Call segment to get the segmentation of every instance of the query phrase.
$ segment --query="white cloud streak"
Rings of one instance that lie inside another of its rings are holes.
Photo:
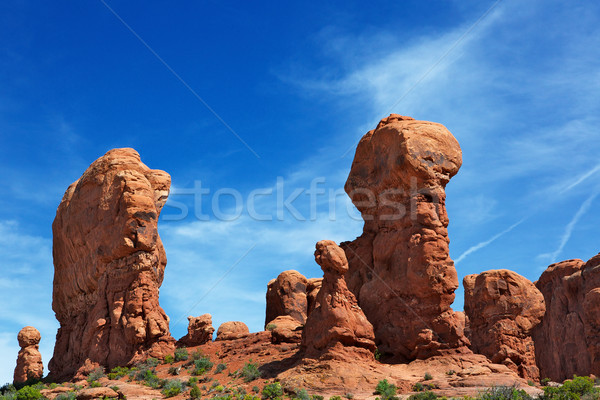
[[[456,265],[457,264],[464,260],[468,256],[473,253],[489,245],[504,235],[510,232],[526,220],[526,218],[524,218],[487,240],[479,243],[471,247],[461,254],[455,261]]]

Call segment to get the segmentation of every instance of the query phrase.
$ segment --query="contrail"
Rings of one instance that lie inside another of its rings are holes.
[[[555,263],[558,257],[563,250],[566,244],[570,238],[574,229],[576,225],[579,221],[582,216],[587,212],[593,202],[600,192],[599,190],[596,190],[590,197],[586,199],[570,222],[568,223],[566,227],[559,246],[555,252],[551,253],[551,263]]]
[[[586,173],[574,182],[559,192],[561,194],[570,190],[597,172],[600,171],[600,164],[598,164],[598,165]]]
[[[497,234],[491,238],[486,241],[478,243],[478,244],[471,247],[461,254],[455,261],[456,264],[460,262],[470,254],[487,246],[502,236],[511,231],[527,219],[523,218],[503,231]]]

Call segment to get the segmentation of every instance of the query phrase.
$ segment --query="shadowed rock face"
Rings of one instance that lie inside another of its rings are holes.
[[[579,375],[600,374],[600,254],[595,256],[585,263],[578,259],[565,261],[550,265],[535,284],[543,294],[546,302],[547,311],[542,323],[535,329],[533,335],[536,347],[536,354],[541,376],[560,381],[570,378],[575,374]]]
[[[474,352],[486,355],[492,362],[505,365],[526,379],[539,379],[539,371],[536,365],[535,348],[531,333],[534,328],[540,323],[545,312],[545,304],[543,295],[532,282],[514,272],[507,270],[491,270],[479,274],[466,276],[463,281],[465,290],[465,312],[469,321],[471,348]]]
[[[442,125],[392,114],[380,122],[376,129],[367,133],[359,142],[345,189],[365,221],[362,235],[352,242],[341,243],[349,262],[348,284],[375,330],[376,341],[380,350],[394,355],[401,360],[429,357],[444,349],[465,349],[468,342],[463,333],[464,325],[451,308],[458,285],[457,273],[449,256],[448,221],[445,205],[445,186],[458,171],[462,163],[461,149],[453,135]]]
[[[375,348],[373,328],[358,305],[355,297],[347,287],[344,276],[348,270],[348,264],[344,251],[332,241],[324,240],[316,243],[315,259],[322,269],[324,273],[322,284],[316,299],[317,306],[309,315],[302,333],[302,347],[306,356],[313,358],[323,357],[333,359],[351,360],[355,357],[372,359]]]
[[[141,162],[139,155],[134,149],[113,149],[90,165],[81,178],[69,186],[59,206],[53,225],[53,251],[55,271],[53,290],[53,309],[60,324],[53,356],[48,368],[54,378],[65,378],[100,365],[110,368],[119,365],[125,365],[146,354],[159,357],[174,348],[174,341],[169,334],[168,317],[159,305],[158,296],[167,260],[157,229],[158,216],[169,194],[170,176],[162,171],[150,169]]]
[[[41,339],[41,336],[39,331],[32,326],[25,327],[19,332],[17,337],[19,345],[21,348],[18,354],[17,363],[14,373],[14,383],[23,383],[30,379],[35,380],[43,378],[43,365],[41,353],[39,351],[39,343]]]

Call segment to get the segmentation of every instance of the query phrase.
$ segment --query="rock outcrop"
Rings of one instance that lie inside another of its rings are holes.
[[[269,282],[266,297],[266,308],[265,327],[277,317],[287,315],[292,317],[302,324],[306,321],[307,313],[307,279],[303,275],[296,271],[292,270],[282,272],[276,279]]]
[[[323,278],[309,278],[307,285],[307,316],[316,308],[317,304],[316,300],[318,293],[322,286]]]
[[[540,323],[545,312],[545,302],[542,294],[533,283],[516,273],[508,270],[491,270],[478,274],[466,276],[463,281],[465,293],[464,307],[469,323],[471,349],[475,352],[487,356],[492,362],[505,365],[526,379],[540,380],[539,371],[536,365],[535,348],[531,334],[533,329]]]
[[[600,254],[595,256],[585,263],[578,259],[565,261],[550,265],[542,274],[536,285],[545,297],[547,311],[543,321],[534,331],[533,335],[536,347],[536,354],[541,376],[557,381],[571,378],[575,374],[582,376],[591,374],[600,375]]]
[[[245,323],[238,321],[228,321],[230,322],[225,322],[220,325],[217,331],[216,337],[215,341],[231,340],[240,339],[245,337],[249,335],[249,329]]]
[[[188,333],[177,342],[178,345],[190,347],[204,344],[211,341],[215,330],[212,324],[212,315],[207,313],[198,317],[188,316]]]
[[[314,310],[310,313],[302,333],[302,348],[306,357],[332,359],[345,359],[352,361],[358,358],[372,359],[375,348],[373,328],[358,305],[355,297],[347,287],[344,276],[348,270],[348,264],[344,251],[332,241],[324,240],[316,243],[315,259],[322,269],[324,274],[322,285],[316,300],[318,304]]]
[[[267,329],[271,331],[272,339],[272,343],[300,343],[303,325],[289,315],[284,315],[276,318],[267,325]]]
[[[453,135],[442,125],[392,114],[380,122],[375,130],[368,132],[361,140],[357,148],[345,189],[365,221],[362,235],[352,242],[342,243],[349,262],[348,284],[375,330],[376,341],[381,352],[393,354],[399,361],[430,357],[445,349],[457,349],[468,352],[466,339],[461,322],[450,306],[454,300],[458,279],[453,261],[449,258],[448,219],[445,204],[445,186],[458,171],[462,163],[461,149]]]
[[[67,378],[78,372],[101,365],[109,368],[128,364],[145,355],[160,357],[174,349],[174,341],[169,334],[169,319],[159,304],[158,296],[167,260],[157,229],[158,216],[169,194],[170,177],[166,172],[150,169],[141,162],[139,155],[134,149],[113,149],[91,164],[82,177],[69,186],[59,206],[53,225],[53,252],[55,269],[53,292],[53,309],[60,324],[53,356],[48,367],[54,378]]]
[[[29,380],[40,380],[43,376],[43,368],[42,357],[39,348],[39,343],[41,339],[40,333],[36,328],[29,326],[25,327],[19,332],[17,337],[20,348],[21,348],[18,354],[17,363],[14,373],[14,383],[23,383]]]

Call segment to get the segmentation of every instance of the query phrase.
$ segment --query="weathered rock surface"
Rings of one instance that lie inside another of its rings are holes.
[[[302,347],[306,356],[313,358],[344,359],[353,359],[361,357],[371,361],[375,348],[373,328],[358,305],[355,297],[347,287],[344,276],[348,270],[348,264],[344,251],[332,241],[324,240],[316,243],[315,259],[322,269],[324,274],[322,285],[315,301],[319,304],[309,315],[302,333]]]
[[[213,335],[215,330],[212,324],[212,315],[207,313],[198,317],[188,316],[188,333],[179,340],[177,344],[190,347],[200,345],[212,341]]]
[[[43,378],[43,366],[42,357],[39,348],[39,343],[41,339],[40,332],[35,328],[31,326],[22,328],[17,337],[19,345],[21,348],[18,354],[16,367],[14,373],[14,383],[22,383],[27,381],[28,379],[37,380]]]
[[[288,315],[280,316],[271,321],[267,327],[267,329],[271,331],[273,343],[301,343],[301,338],[303,325],[294,318]]]
[[[273,320],[280,316],[288,315],[292,317],[302,324],[306,321],[307,311],[307,279],[301,274],[294,270],[283,271],[276,279],[269,282],[266,297],[266,308],[265,327]]]
[[[570,378],[575,374],[579,375],[600,374],[600,254],[595,256],[585,263],[578,259],[565,261],[550,265],[535,284],[543,294],[546,302],[547,312],[542,322],[534,331],[533,337],[536,347],[536,355],[541,376],[557,381]]]
[[[141,162],[139,155],[134,149],[113,149],[90,165],[81,178],[69,186],[59,206],[53,225],[53,251],[55,271],[53,297],[53,309],[60,324],[53,357],[48,366],[54,378],[68,378],[81,369],[101,365],[109,368],[127,364],[146,354],[159,357],[174,349],[174,341],[169,334],[168,317],[159,305],[158,296],[167,260],[157,229],[158,216],[168,196],[171,176],[162,171],[150,169]]]
[[[249,335],[249,329],[245,323],[238,321],[229,321],[221,324],[217,330],[216,341],[231,340],[243,338]]]
[[[450,306],[454,300],[458,279],[453,261],[449,258],[448,219],[445,204],[445,186],[458,171],[462,163],[461,149],[453,135],[442,125],[392,114],[380,122],[375,130],[368,132],[359,142],[345,189],[365,221],[362,235],[352,242],[341,243],[349,260],[348,287],[355,294],[362,309],[374,327],[377,345],[382,352],[393,354],[401,361],[432,356],[445,349],[459,349],[467,352],[468,339],[464,336],[463,325]]]
[[[98,387],[96,388],[86,388],[81,390],[77,395],[77,400],[92,400],[97,399],[116,398],[120,395],[111,388],[105,387]]]
[[[469,321],[471,348],[474,352],[487,356],[492,362],[505,365],[526,379],[538,380],[540,376],[535,357],[535,348],[531,333],[533,329],[540,323],[545,312],[545,302],[542,294],[533,283],[516,273],[508,270],[491,270],[478,274],[466,276],[463,281],[465,292],[464,308]]]
[[[307,312],[307,316],[316,308],[317,304],[316,300],[318,293],[322,286],[323,278],[309,278],[307,285],[307,305],[308,307]]]

